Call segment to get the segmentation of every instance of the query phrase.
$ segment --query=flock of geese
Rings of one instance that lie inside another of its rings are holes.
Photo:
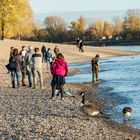
[[[86,115],[91,116],[96,116],[100,114],[106,114],[104,113],[100,110],[89,104],[85,104],[85,94],[86,93],[82,92],[78,94],[81,96],[82,96],[82,98],[80,106],[80,111]],[[124,107],[122,111],[122,116],[123,114],[124,118],[130,120],[132,113],[132,108],[130,107]]]

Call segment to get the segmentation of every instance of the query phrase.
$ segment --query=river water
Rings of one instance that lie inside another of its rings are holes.
[[[131,126],[135,128],[139,128],[140,129],[140,82],[140,56],[127,56],[125,57],[111,58],[105,59],[101,59],[100,62],[100,67],[99,78],[102,82],[97,85],[97,88],[102,89],[101,91],[103,91],[98,95],[100,96],[107,99],[110,107],[106,111],[107,113],[111,115],[112,120],[114,120],[120,123],[124,123],[123,118],[121,111],[122,112],[123,107],[128,106],[132,107],[133,108],[133,112],[131,120]],[[80,72],[79,72],[74,75],[70,76],[66,79],[68,83],[69,82],[75,83],[84,82],[91,82],[91,66],[89,62],[83,62],[85,63],[80,63],[70,64],[70,67],[76,68],[80,68]],[[140,51],[140,47],[134,46],[130,47],[118,47],[121,48],[119,49]]]

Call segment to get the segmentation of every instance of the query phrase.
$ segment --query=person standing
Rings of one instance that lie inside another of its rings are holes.
[[[54,49],[55,56],[57,57],[57,55],[59,52],[59,47],[58,49],[57,44]]]
[[[22,46],[22,49],[19,53],[20,56],[21,54],[21,57],[25,57],[26,51],[27,53],[26,46]]]
[[[92,72],[92,82],[96,82],[94,83],[99,82],[98,76],[99,70],[99,62],[98,58],[99,60],[99,55],[98,54],[91,60]]]
[[[65,78],[68,74],[68,67],[67,63],[64,59],[64,55],[63,57],[62,53],[58,53],[57,55],[57,59],[54,59],[56,60],[52,63],[52,67],[51,72],[53,76],[51,84],[52,88],[52,100],[53,98],[54,97],[57,86],[61,87],[60,88],[61,95],[61,99],[63,99],[64,93],[64,88],[63,90],[65,82]]]
[[[21,58],[19,54],[18,53],[18,49],[14,48],[16,49],[13,49],[13,53],[9,59],[10,69],[9,69],[11,73],[11,75],[12,87],[15,88],[15,86],[16,88],[15,83],[17,79],[17,87],[20,87],[20,83],[21,69]],[[16,77],[16,80],[15,79]]]
[[[45,54],[45,59],[47,67],[47,70],[50,70],[50,63],[52,59],[52,55],[51,50],[49,47],[47,51]]]
[[[21,55],[22,62],[21,65],[22,81],[22,86],[26,86],[25,82],[26,76],[26,67],[25,56],[27,51],[25,46],[22,46],[22,50],[20,51],[19,55]]]
[[[44,44],[41,49],[42,55],[42,64],[45,60],[45,58],[46,48]]]
[[[37,79],[37,74],[39,79],[40,84],[40,88],[43,89],[43,85],[42,72],[42,56],[40,52],[39,54],[39,48],[35,48],[35,53],[32,57],[33,63],[33,81],[34,87],[36,90],[37,83],[36,79],[37,81],[36,77]]]
[[[28,50],[25,56],[26,68],[28,77],[29,87],[31,88],[33,84],[33,64],[32,57],[34,53],[33,49],[30,45],[28,49]]]

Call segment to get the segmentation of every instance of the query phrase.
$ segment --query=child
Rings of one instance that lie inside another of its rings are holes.
[[[53,63],[52,66],[51,72],[53,76],[51,84],[52,88],[52,98],[54,97],[55,93],[55,91],[58,85],[60,87],[61,97],[61,99],[63,99],[64,91],[63,87],[65,83],[65,76],[69,75],[68,74],[68,68],[67,63],[64,59],[64,55],[63,57],[62,53],[58,53],[57,56],[57,57]]]

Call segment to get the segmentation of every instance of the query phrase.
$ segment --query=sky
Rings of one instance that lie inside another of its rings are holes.
[[[105,10],[113,10],[120,9],[118,10],[125,9],[140,9],[140,0],[29,0],[30,2],[31,7],[34,13],[44,13],[60,11],[88,11]]]

